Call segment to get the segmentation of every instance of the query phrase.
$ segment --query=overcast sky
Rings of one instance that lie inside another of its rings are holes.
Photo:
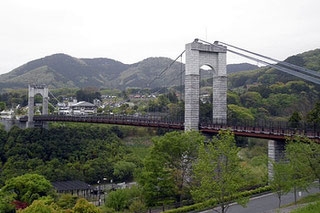
[[[232,44],[282,60],[291,55],[318,48],[320,44],[320,0],[314,0],[180,0],[56,0],[0,0],[0,74],[8,72],[17,67],[32,60],[56,53],[62,53],[81,58],[108,57],[126,63],[134,63],[149,57],[161,56],[175,58],[184,48],[185,44],[191,42],[198,37],[212,42],[217,40]],[[241,58],[228,54],[228,63],[244,62]]]

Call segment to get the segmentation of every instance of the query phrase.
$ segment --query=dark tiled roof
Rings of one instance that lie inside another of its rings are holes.
[[[77,181],[65,181],[53,182],[51,183],[55,189],[59,191],[64,190],[88,190],[93,189],[93,187],[85,182],[76,180]]]

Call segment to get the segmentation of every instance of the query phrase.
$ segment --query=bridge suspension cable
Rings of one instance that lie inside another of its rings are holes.
[[[151,84],[152,83],[157,79],[161,77],[163,73],[164,73],[170,68],[171,68],[172,65],[181,57],[182,57],[182,56],[185,52],[185,50],[183,51],[176,57],[174,61],[173,61],[165,68],[158,74],[160,75],[155,76],[148,84],[147,82],[147,86],[150,86]]]
[[[243,54],[233,50],[228,49],[217,44],[208,42],[200,39],[197,39],[197,40],[202,42],[213,46],[222,49],[227,50],[227,51],[235,54],[246,58],[258,62],[276,69],[284,72],[295,76],[303,79],[314,83],[320,85],[320,79],[316,78],[317,77],[307,75],[292,69],[287,68],[274,64],[267,62],[261,59]]]
[[[258,56],[275,62],[284,66],[292,68],[305,73],[308,74],[313,75],[317,77],[320,77],[320,73],[306,68],[302,67],[289,63],[285,62],[286,61],[281,61],[270,57],[247,50],[239,47],[219,41],[216,41],[219,43],[223,45],[225,45],[233,48],[236,49],[240,50],[244,52],[250,53],[250,54]]]

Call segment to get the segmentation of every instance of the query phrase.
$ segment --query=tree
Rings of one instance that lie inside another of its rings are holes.
[[[69,194],[62,194],[56,203],[57,205],[63,209],[72,209],[75,205],[78,198],[79,197]]]
[[[240,159],[238,155],[239,150],[236,146],[234,136],[230,131],[220,131],[217,137],[213,137],[213,141],[206,144],[201,144],[199,150],[198,159],[194,167],[194,177],[198,182],[191,194],[196,201],[201,201],[214,198],[220,206],[222,213],[226,212],[229,206],[230,197],[235,197],[246,184],[246,180],[242,177],[243,171],[240,164]],[[244,206],[248,201],[248,199],[243,197],[238,197],[237,201],[239,204]]]
[[[17,212],[22,213],[61,213],[63,212],[60,208],[53,204],[49,205],[45,204],[45,202],[41,200],[35,200],[30,206],[20,211]]]
[[[291,116],[288,121],[289,122],[289,126],[293,128],[295,128],[299,127],[300,122],[302,119],[300,113],[295,111]]]
[[[188,196],[191,182],[191,167],[197,157],[198,145],[204,141],[204,136],[200,135],[200,133],[191,131],[186,133],[176,132],[172,132],[160,137],[153,138],[154,145],[151,149],[150,152],[144,161],[144,167],[138,178],[139,183],[142,187],[146,198],[146,201],[149,206],[154,204],[158,201],[163,202],[169,198],[174,199],[178,202],[182,201],[184,197]]]
[[[313,176],[309,176],[312,172],[310,168],[310,167],[305,165],[306,162],[301,161],[300,157],[301,156],[297,157],[297,153],[299,153],[301,149],[300,145],[305,146],[305,144],[300,144],[295,142],[291,140],[287,146],[286,144],[286,157],[287,157],[289,161],[290,173],[290,179],[291,187],[293,188],[294,192],[294,199],[296,204],[297,198],[297,191],[298,189],[303,190],[305,191],[309,185],[310,185],[313,180]]]
[[[257,92],[246,92],[245,94],[241,95],[241,102],[244,106],[249,107],[257,108],[261,106],[262,102],[262,98],[260,94]]]
[[[235,122],[240,123],[248,122],[249,121],[253,121],[254,119],[254,117],[250,109],[249,109],[239,106],[231,104],[232,105],[228,105],[228,119]]]
[[[135,170],[136,166],[134,163],[125,161],[119,161],[115,163],[114,168],[113,174],[116,179],[119,180],[127,180],[131,178],[132,178],[134,170]]]
[[[6,103],[4,102],[0,102],[0,111],[2,111],[6,109]]]
[[[144,209],[143,208],[145,205],[142,198],[143,198],[142,192],[141,188],[137,187],[138,186],[133,186],[133,187],[125,189],[119,189],[115,191],[110,192],[108,196],[105,201],[105,207],[110,208],[116,211],[123,211],[130,208],[136,210],[140,208]]]
[[[25,202],[29,204],[41,197],[54,194],[52,184],[42,176],[37,174],[24,174],[26,175],[19,176],[6,181],[5,185],[2,189],[3,192],[14,193],[14,199],[18,201]]]
[[[309,122],[312,122],[316,124],[320,125],[320,102],[318,102],[314,105],[316,106],[308,113],[307,118]]]
[[[14,200],[14,194],[12,193],[7,192],[5,193],[1,191],[0,192],[0,212],[6,213],[10,213],[14,212],[15,207],[14,203],[12,203]]]
[[[319,183],[319,188],[320,186],[320,145],[312,141],[307,138],[296,137],[289,141],[289,143],[286,149],[288,154],[287,154],[291,164],[297,170],[295,175],[304,179],[311,182],[315,179],[317,179]]]
[[[106,199],[105,205],[108,207],[113,209],[117,211],[122,211],[126,208],[128,207],[128,202],[129,196],[128,198],[128,193],[126,193],[126,190],[120,189],[118,189],[118,190],[110,192],[107,198]]]
[[[271,186],[273,192],[277,194],[279,201],[279,209],[281,205],[281,197],[289,192],[291,188],[292,183],[290,181],[290,168],[287,163],[283,162],[273,162],[273,176],[270,182],[270,186]]]
[[[73,213],[102,213],[102,211],[97,207],[87,201],[86,199],[82,198],[78,200],[76,204],[72,210],[73,210]]]

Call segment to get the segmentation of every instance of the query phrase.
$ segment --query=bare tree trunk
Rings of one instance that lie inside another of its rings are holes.
[[[282,195],[278,194],[279,202],[279,210],[281,206],[281,196]]]

